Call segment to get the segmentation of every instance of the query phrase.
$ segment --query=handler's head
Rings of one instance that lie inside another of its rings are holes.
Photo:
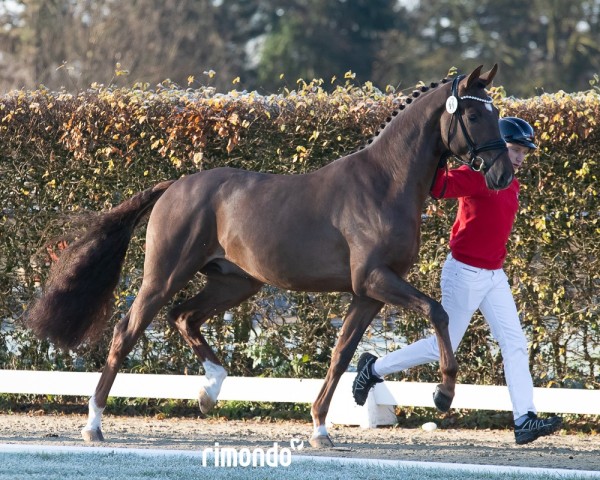
[[[526,155],[533,149],[537,149],[537,145],[533,142],[535,134],[531,125],[524,120],[516,117],[506,117],[499,120],[500,131],[503,138],[506,142],[509,151],[509,155],[515,171],[520,167]]]

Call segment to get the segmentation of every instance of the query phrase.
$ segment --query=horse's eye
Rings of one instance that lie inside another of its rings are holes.
[[[474,122],[477,121],[477,117],[478,118],[476,114],[470,114],[468,115],[468,119],[470,122]]]

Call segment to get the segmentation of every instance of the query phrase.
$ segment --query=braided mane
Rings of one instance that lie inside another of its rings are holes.
[[[402,102],[385,120],[379,127],[373,136],[367,141],[366,145],[363,145],[358,149],[361,150],[372,144],[375,139],[396,116],[408,106],[418,97],[423,93],[427,92],[431,89],[435,89],[441,84],[445,84],[449,82],[449,78],[445,77],[438,82],[433,82],[428,86],[424,85],[412,92],[411,96],[402,97],[398,97]]]

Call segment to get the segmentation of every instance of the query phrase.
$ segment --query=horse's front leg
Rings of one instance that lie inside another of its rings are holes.
[[[449,317],[441,304],[423,293],[411,285],[387,267],[383,266],[370,270],[366,275],[359,291],[363,294],[386,303],[404,307],[423,314],[429,318],[436,334],[440,351],[440,369],[442,377],[442,384],[438,385],[433,395],[435,405],[442,413],[449,410],[455,394],[455,386],[458,367],[452,348],[448,327]]]
[[[334,392],[341,376],[345,372],[366,329],[374,317],[383,307],[383,303],[367,297],[360,297],[354,296],[338,337],[332,356],[331,362],[323,385],[316,400],[313,404],[311,411],[314,427],[313,435],[310,440],[310,444],[315,448],[327,448],[333,446],[326,429],[326,418]]]

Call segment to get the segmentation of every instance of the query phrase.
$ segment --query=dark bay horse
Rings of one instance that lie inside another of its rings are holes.
[[[95,217],[52,267],[42,295],[31,304],[24,318],[37,335],[69,349],[96,338],[106,325],[125,254],[136,225],[151,211],[148,223],[143,281],[130,311],[116,324],[107,362],[89,406],[89,420],[82,432],[85,441],[102,440],[101,416],[120,365],[159,310],[199,271],[206,276],[206,285],[198,294],[170,310],[168,318],[201,360],[207,379],[199,394],[200,409],[205,413],[215,405],[226,371],[200,332],[200,326],[210,317],[228,310],[255,294],[265,283],[286,289],[319,292],[339,291],[352,293],[352,301],[342,327],[322,389],[312,407],[314,433],[310,443],[316,447],[332,446],[324,422],[339,378],[346,369],[366,328],[385,303],[408,308],[429,317],[439,342],[442,381],[434,394],[435,405],[442,411],[449,410],[454,394],[457,367],[448,332],[448,317],[441,304],[410,285],[404,278],[418,256],[421,215],[440,158],[451,155],[481,171],[490,189],[503,189],[513,180],[513,169],[498,128],[498,112],[485,90],[496,74],[497,66],[482,74],[481,66],[468,75],[418,90],[393,114],[367,147],[337,160],[316,171],[301,175],[278,175],[223,168],[204,171],[173,181],[161,183],[136,195],[111,210]]]

